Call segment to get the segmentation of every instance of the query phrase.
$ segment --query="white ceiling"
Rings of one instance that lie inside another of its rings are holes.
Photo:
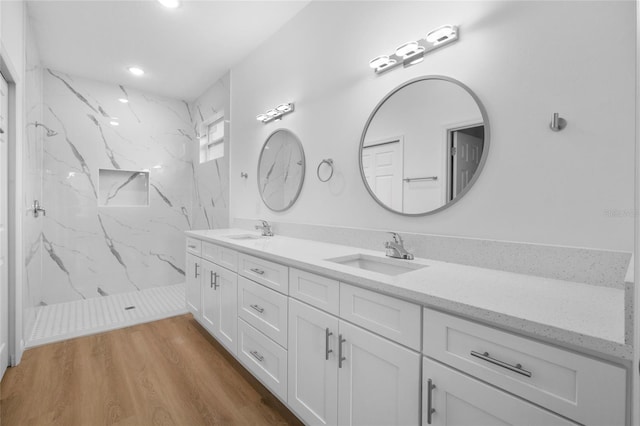
[[[259,46],[308,4],[310,0],[266,1],[206,1],[184,0],[178,9],[166,9],[155,0],[123,1],[65,1],[48,0],[44,1],[28,1],[29,15],[43,66],[75,75],[123,85],[178,99],[194,100],[235,64]],[[147,73],[142,77],[133,77],[126,69],[132,65],[140,66]]]

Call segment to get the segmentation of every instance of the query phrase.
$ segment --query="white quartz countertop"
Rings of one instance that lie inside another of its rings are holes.
[[[555,343],[627,360],[632,358],[632,348],[625,344],[625,290],[513,273],[424,259],[417,259],[403,262],[426,265],[426,267],[395,276],[390,276],[325,260],[338,257],[361,254],[385,258],[384,252],[281,236],[239,240],[227,237],[237,235],[260,234],[242,229],[221,229],[219,230],[187,231],[186,235],[234,249],[241,252],[277,262],[417,303],[475,319]]]

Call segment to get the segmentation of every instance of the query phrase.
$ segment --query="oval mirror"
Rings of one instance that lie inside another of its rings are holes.
[[[284,129],[275,131],[268,137],[261,150],[258,166],[258,183],[259,191],[263,201],[268,208],[277,212],[286,210],[292,206],[298,198],[303,184],[305,172],[305,160],[303,148],[301,142],[291,131]]]
[[[365,125],[360,144],[360,169],[364,183],[372,197],[385,208],[397,213],[413,216],[432,214],[449,206],[461,198],[470,188],[477,178],[487,157],[489,141],[488,121],[485,110],[473,92],[463,84],[451,78],[440,76],[426,76],[409,81],[392,91],[377,105]]]

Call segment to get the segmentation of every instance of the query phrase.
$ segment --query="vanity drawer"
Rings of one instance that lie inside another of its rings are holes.
[[[267,387],[283,401],[286,401],[287,395],[287,351],[262,334],[242,319],[238,319],[238,357],[245,367],[250,371]]]
[[[625,425],[626,372],[624,368],[536,341],[425,308],[424,313],[424,354],[496,386],[574,420],[589,425]]]
[[[207,242],[202,242],[202,257],[218,265],[235,272],[237,271],[238,263],[238,253],[233,250]]]
[[[277,292],[243,277],[240,277],[238,281],[238,308],[239,316],[248,323],[285,348],[287,347],[288,301],[287,297]]]
[[[239,259],[238,272],[239,274],[284,294],[288,294],[288,267],[272,262],[244,254],[239,254],[238,261]]]
[[[186,237],[186,250],[187,252],[195,255],[200,257],[201,255],[201,241],[197,239],[189,237]]]
[[[417,351],[420,351],[421,306],[378,293],[350,285],[340,283],[340,317],[346,320],[359,325],[382,336],[397,342]]]
[[[310,273],[292,268],[290,268],[289,275],[289,295],[325,311],[337,316],[339,312],[340,284],[338,281],[323,277]]]

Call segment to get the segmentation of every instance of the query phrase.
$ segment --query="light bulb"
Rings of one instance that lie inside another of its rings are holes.
[[[269,118],[266,114],[260,114],[256,116],[256,119],[259,121],[264,121]]]
[[[426,41],[437,45],[453,37],[457,34],[457,28],[452,25],[444,25],[429,32],[426,37]]]
[[[124,98],[119,98],[118,101],[124,104],[128,103],[129,101],[128,99]]]
[[[282,104],[277,107],[276,108],[277,111],[282,112],[287,112],[291,110],[290,104]]]
[[[179,7],[180,3],[179,0],[158,0],[158,2],[162,5],[167,8],[172,9]]]
[[[133,66],[128,68],[129,72],[136,76],[140,76],[144,75],[145,72],[141,68]]]
[[[110,121],[110,125],[113,126],[119,126],[119,123],[116,121]]]
[[[390,59],[389,56],[385,55],[381,55],[373,59],[369,62],[370,67],[376,70],[382,69],[392,65],[396,63],[395,59]]]
[[[268,110],[266,113],[269,117],[273,117],[277,115],[279,115],[278,111],[274,110],[276,109],[270,109],[272,110]]]
[[[406,59],[425,50],[424,47],[420,46],[416,41],[412,41],[404,44],[397,48],[395,54],[399,57]]]

